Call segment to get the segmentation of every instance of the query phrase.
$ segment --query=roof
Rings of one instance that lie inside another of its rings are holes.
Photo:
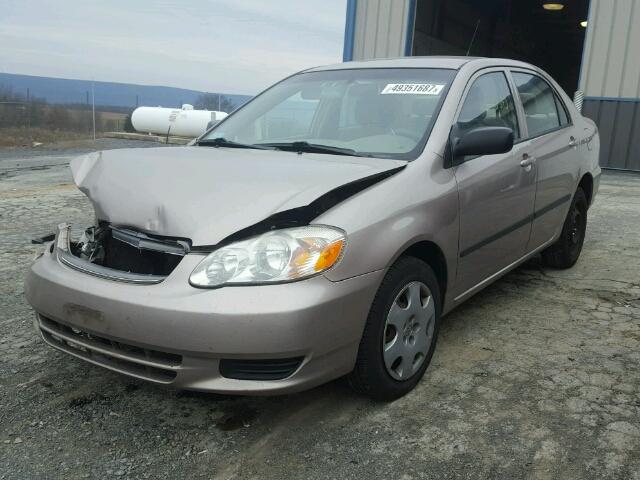
[[[317,71],[347,69],[376,68],[426,68],[459,69],[464,65],[471,62],[481,64],[481,66],[513,66],[530,67],[532,66],[524,62],[509,59],[477,57],[455,56],[424,56],[420,57],[402,57],[383,59],[375,59],[363,61],[353,61],[311,68],[305,71]]]

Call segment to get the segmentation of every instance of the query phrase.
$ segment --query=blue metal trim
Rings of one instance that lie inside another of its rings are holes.
[[[592,0],[589,0],[587,19],[587,26],[585,29],[585,35],[583,41],[583,47],[581,57],[580,69],[579,74],[579,79],[577,87],[577,90],[579,90],[581,84],[584,67],[586,48],[586,43],[588,32],[590,27],[589,23],[591,14]]]
[[[416,4],[416,0],[408,0],[409,4],[408,6],[407,25],[404,53],[405,56],[411,56],[413,49],[413,43],[415,28]]]
[[[625,102],[632,103],[640,103],[640,98],[624,97],[607,97],[589,96],[585,96],[583,100],[600,101]]]
[[[343,62],[353,61],[354,42],[356,18],[357,0],[347,0],[345,27],[343,53]]]
[[[634,174],[640,174],[639,170],[627,169],[623,168],[609,167],[602,166],[601,169],[604,170],[612,171],[629,173]]]

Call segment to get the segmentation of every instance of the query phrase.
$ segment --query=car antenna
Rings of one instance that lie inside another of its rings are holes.
[[[469,56],[473,43],[475,39],[478,28],[480,23],[480,19],[479,18],[476,24],[475,29],[465,56]]]

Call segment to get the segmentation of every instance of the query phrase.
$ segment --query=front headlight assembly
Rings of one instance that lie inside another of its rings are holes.
[[[306,226],[276,230],[242,241],[236,242],[223,247],[211,253],[194,269],[189,280],[192,286],[203,288],[213,288],[225,285],[251,285],[290,282],[313,276],[327,270],[337,263],[342,256],[346,241],[345,232],[334,227],[324,226]]]

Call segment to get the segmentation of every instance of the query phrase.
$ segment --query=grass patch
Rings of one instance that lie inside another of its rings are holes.
[[[32,142],[37,142],[45,144],[57,143],[63,141],[69,141],[86,139],[90,139],[91,135],[87,133],[59,130],[52,130],[41,128],[32,128],[29,133],[26,128],[0,128],[0,147],[8,147],[31,146]]]

